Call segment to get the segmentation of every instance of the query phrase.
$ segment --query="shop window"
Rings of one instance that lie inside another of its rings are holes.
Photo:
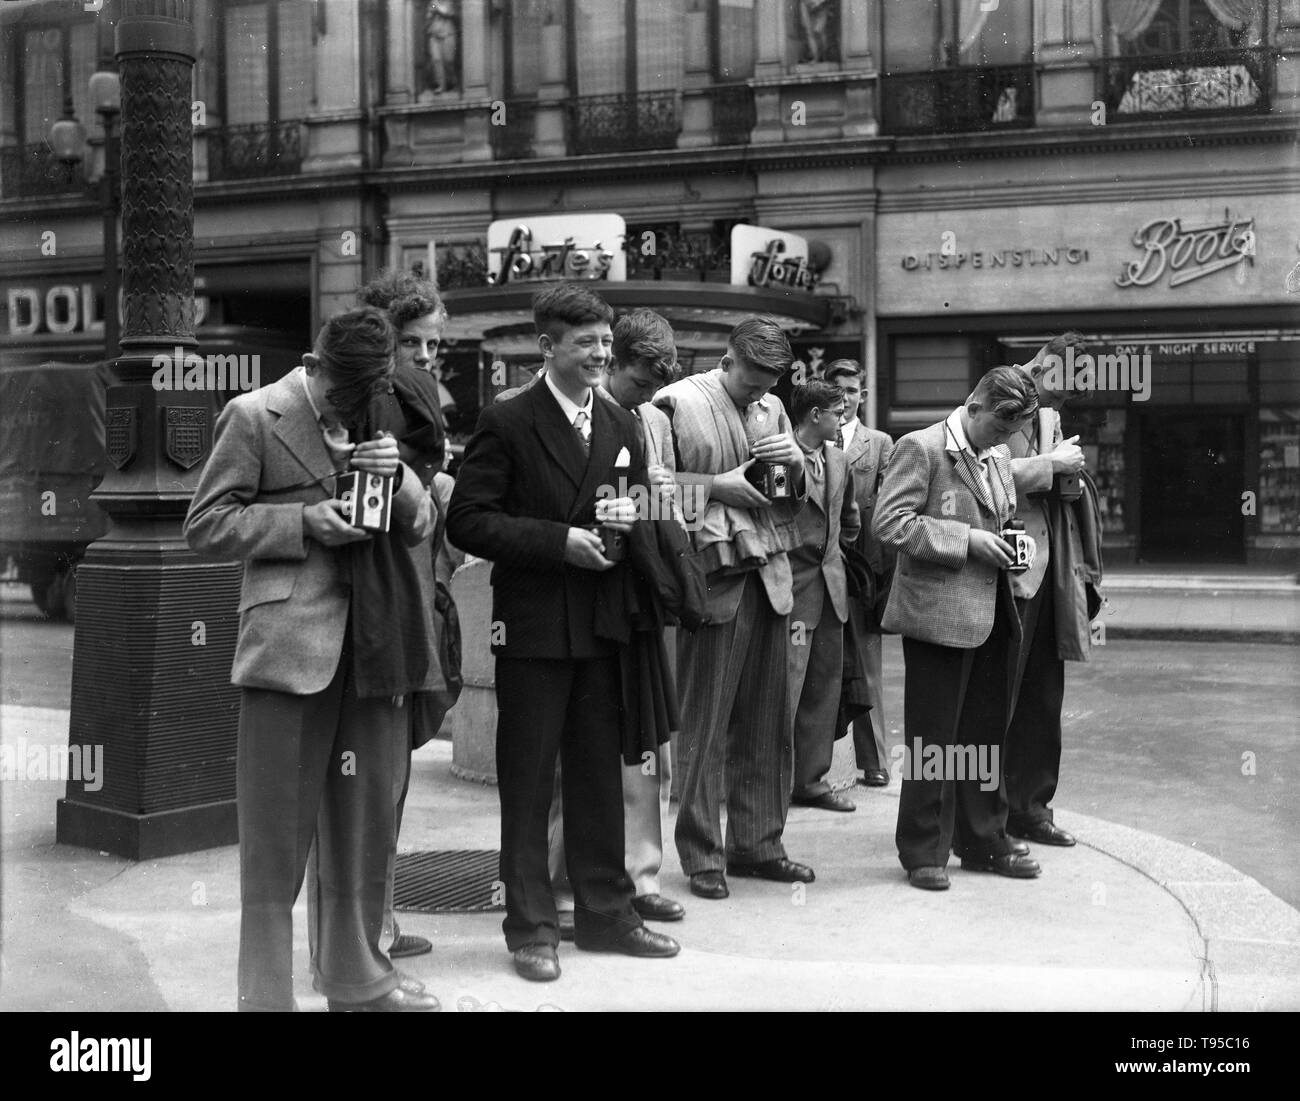
[[[962,336],[899,336],[894,338],[892,406],[936,406],[954,408],[962,403],[972,389],[971,369],[972,351],[969,338]]]
[[[1260,532],[1264,534],[1300,534],[1300,407],[1261,409],[1259,431],[1260,445],[1258,514]]]
[[[1300,405],[1300,342],[1267,342],[1259,345],[1259,402],[1261,406],[1278,405]]]

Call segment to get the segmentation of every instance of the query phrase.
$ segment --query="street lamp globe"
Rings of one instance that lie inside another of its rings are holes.
[[[89,79],[90,100],[95,111],[102,114],[120,112],[121,100],[119,75],[113,70],[101,70],[95,72]]]
[[[70,101],[65,106],[64,116],[55,122],[50,128],[50,144],[55,157],[72,166],[82,160],[86,137],[85,130],[81,123],[74,117]]]

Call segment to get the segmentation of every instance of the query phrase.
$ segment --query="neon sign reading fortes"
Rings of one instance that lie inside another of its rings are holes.
[[[625,233],[625,221],[618,215],[597,214],[593,215],[541,216],[492,222],[488,234],[488,251],[492,258],[488,284],[502,286],[512,282],[568,279],[621,281],[626,278],[624,253],[603,247],[602,241],[621,242]]]
[[[776,285],[812,291],[821,277],[809,268],[807,256],[781,258],[786,250],[785,241],[774,239],[767,242],[765,250],[752,252],[748,277],[749,285],[760,287]]]
[[[1181,219],[1157,218],[1142,226],[1133,236],[1132,245],[1145,251],[1141,257],[1126,264],[1114,283],[1121,288],[1152,285],[1168,271],[1171,288],[1247,261],[1253,264],[1255,253],[1254,219],[1232,219],[1225,210],[1225,220],[1213,224],[1184,227]]]

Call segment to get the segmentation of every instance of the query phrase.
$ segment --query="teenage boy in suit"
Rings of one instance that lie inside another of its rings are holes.
[[[862,368],[856,360],[842,359],[829,363],[823,377],[841,388],[845,396],[845,410],[836,444],[843,449],[853,476],[853,485],[862,527],[854,545],[872,569],[877,588],[872,605],[858,599],[850,599],[850,628],[861,645],[871,710],[851,723],[856,762],[863,774],[858,782],[868,787],[884,787],[889,783],[886,719],[883,696],[882,641],[878,608],[889,585],[894,559],[874,536],[871,529],[880,482],[894,446],[889,434],[863,424],[857,415],[865,393]]]
[[[945,865],[954,846],[964,867],[1021,879],[1038,876],[1040,866],[1008,838],[1005,788],[1000,777],[1001,748],[1008,722],[1020,629],[1005,570],[1012,562],[1012,548],[998,535],[1016,510],[1016,493],[1005,441],[1031,421],[1038,407],[1032,380],[1016,367],[997,367],[982,377],[965,404],[938,423],[900,438],[885,474],[874,520],[876,537],[897,551],[898,563],[882,626],[902,635],[905,661],[905,735],[911,750],[901,792],[895,843],[911,886],[933,891],[949,888]]]
[[[792,803],[846,813],[856,809],[853,802],[833,791],[825,778],[832,762],[844,661],[844,627],[850,609],[842,542],[851,543],[857,538],[860,523],[852,476],[845,453],[834,446],[845,405],[844,391],[829,381],[815,380],[794,386],[790,400],[795,439],[805,454],[806,504],[794,517],[800,542],[788,552],[793,576],[788,692],[791,703],[794,757]]]
[[[390,436],[352,443],[349,434],[377,389],[387,386],[393,365],[394,332],[383,311],[364,307],[330,318],[301,367],[273,385],[235,398],[226,406],[185,523],[185,536],[196,553],[245,561],[239,634],[231,681],[242,688],[237,750],[237,806],[240,844],[241,918],[238,981],[240,1010],[292,1010],[292,907],[303,882],[312,837],[317,837],[320,892],[317,953],[318,983],[332,1010],[437,1010],[438,1000],[402,978],[380,948],[385,902],[385,870],[394,839],[393,792],[408,722],[391,686],[374,693],[366,689],[384,655],[365,656],[370,645],[354,622],[386,616],[385,609],[355,607],[351,547],[381,538],[413,547],[434,533],[432,502]],[[350,469],[396,477],[391,533],[372,535],[347,523],[332,492],[334,474]]]
[[[497,767],[502,824],[500,872],[506,891],[505,937],[519,975],[534,981],[558,979],[558,919],[547,865],[547,827],[557,755],[562,759],[567,865],[576,900],[575,939],[578,948],[643,956],[670,957],[680,950],[675,940],[646,929],[632,904],[633,886],[625,870],[618,642],[597,622],[611,595],[621,592],[626,562],[612,563],[603,552],[597,522],[627,532],[637,513],[629,497],[605,501],[598,517],[596,491],[625,477],[629,485],[646,485],[647,474],[640,428],[625,410],[594,395],[610,357],[612,311],[601,297],[577,283],[561,283],[540,292],[534,299],[534,317],[545,370],[541,382],[485,410],[464,455],[448,514],[447,537],[462,550],[493,561],[493,650],[496,655]]]

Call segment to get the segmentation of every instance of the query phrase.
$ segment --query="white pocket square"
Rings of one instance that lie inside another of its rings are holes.
[[[614,463],[614,467],[630,467],[630,453],[626,447],[622,447],[619,452]]]

